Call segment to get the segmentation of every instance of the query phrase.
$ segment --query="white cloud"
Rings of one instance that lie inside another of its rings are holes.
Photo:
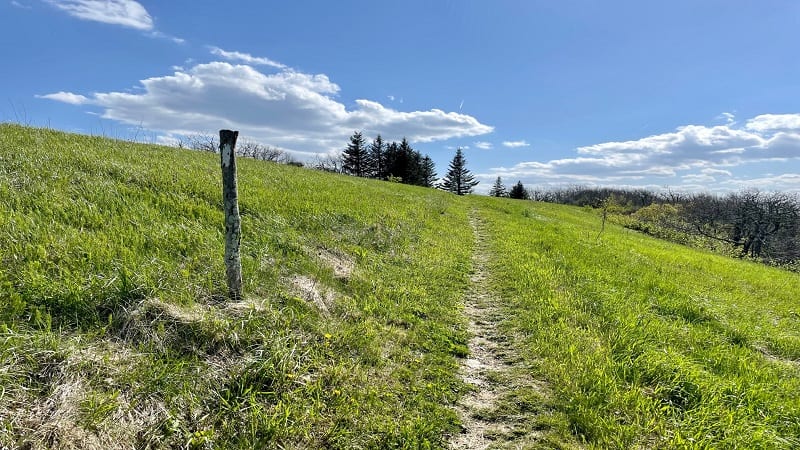
[[[503,141],[502,145],[509,148],[515,148],[526,147],[530,146],[530,144],[523,140],[518,140],[520,141]]]
[[[169,35],[165,33],[158,31],[152,31],[147,35],[151,37],[169,40],[177,44],[183,44],[187,41],[185,39]]]
[[[706,168],[701,170],[701,173],[709,176],[720,175],[728,177],[729,177],[733,176],[731,172],[727,170],[723,170],[710,168]]]
[[[684,182],[693,183],[708,183],[716,181],[716,180],[713,176],[705,174],[686,174],[681,177]]]
[[[690,125],[679,127],[676,132],[651,136],[634,141],[616,142],[611,142],[582,147],[578,148],[578,153],[596,155],[635,154],[668,155],[671,160],[678,156],[697,156],[698,152],[709,153],[713,151],[755,146],[763,144],[764,140],[762,136],[746,131],[733,129],[727,126],[708,127],[696,125]]]
[[[23,4],[20,2],[16,0],[12,0],[11,3],[12,6],[23,9],[31,9],[33,8],[29,5]]]
[[[482,124],[472,116],[453,112],[447,112],[437,109],[433,109],[426,111],[402,112],[384,107],[379,103],[369,100],[359,99],[354,102],[359,106],[355,110],[346,112],[346,118],[341,124],[350,125],[350,129],[361,129],[368,135],[373,135],[379,133],[392,140],[406,137],[413,142],[429,142],[461,137],[483,135],[493,131],[493,127]]]
[[[766,191],[800,192],[800,173],[784,173],[786,174],[774,175],[767,174],[761,177],[753,177],[749,178],[745,177],[733,179],[723,183],[723,186],[729,186],[729,190],[740,190],[746,188],[757,188]]]
[[[483,141],[479,141],[474,143],[475,147],[481,149],[487,150],[493,148],[493,144],[489,142]]]
[[[714,119],[720,120],[724,120],[726,125],[732,125],[736,124],[735,117],[736,116],[732,113],[728,112],[723,112],[718,116]]]
[[[760,132],[764,132],[782,130],[793,130],[800,131],[800,114],[764,114],[748,120],[745,127],[749,130]]]
[[[42,95],[37,95],[34,97],[38,98],[54,100],[70,104],[77,105],[87,103],[89,99],[85,96],[62,91],[50,94]]]
[[[651,184],[684,183],[680,187],[699,186],[704,183],[720,187],[734,179],[747,180],[742,174],[751,166],[758,163],[783,164],[800,159],[800,122],[796,128],[794,119],[799,115],[788,114],[779,116],[765,115],[749,120],[743,128],[726,125],[713,126],[687,125],[670,132],[629,141],[609,142],[576,148],[576,156],[546,161],[534,161],[522,162],[511,167],[494,168],[481,175],[482,179],[491,180],[497,177],[522,179],[524,183],[544,184],[647,185]],[[768,180],[755,179],[754,183],[769,184]],[[788,185],[785,179],[781,185]]]
[[[51,4],[73,16],[82,19],[116,25],[142,30],[153,30],[153,19],[141,4],[133,0],[46,0]]]
[[[251,65],[263,65],[283,69],[287,68],[287,66],[281,63],[273,61],[268,58],[262,57],[256,57],[249,54],[236,51],[227,51],[218,47],[210,46],[209,48],[211,53],[217,56],[219,56],[229,61],[242,62]]]
[[[172,75],[152,77],[141,81],[142,89],[129,92],[114,92],[96,93],[89,97],[63,92],[41,97],[75,104],[76,100],[103,108],[103,117],[176,136],[200,132],[213,132],[222,128],[237,129],[249,138],[266,144],[299,152],[325,153],[341,150],[354,130],[362,130],[368,137],[380,133],[386,140],[399,140],[406,136],[411,142],[427,142],[482,135],[492,132],[493,128],[468,115],[436,109],[405,112],[386,107],[375,101],[359,99],[351,109],[335,99],[341,88],[323,74],[305,74],[288,68],[272,74],[265,74],[248,65],[236,65],[226,62],[211,62],[176,71]]]

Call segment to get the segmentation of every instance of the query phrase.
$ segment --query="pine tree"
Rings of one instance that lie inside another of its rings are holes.
[[[422,182],[422,186],[429,187],[433,187],[437,176],[435,169],[435,164],[431,158],[427,154],[422,160],[421,166]]]
[[[529,199],[529,194],[520,181],[512,187],[508,194],[509,197],[515,199]]]
[[[350,139],[350,143],[343,153],[342,158],[342,169],[344,173],[357,176],[365,176],[367,168],[367,155],[366,144],[361,132],[354,132]]]
[[[398,178],[402,176],[402,162],[398,160],[400,155],[398,145],[396,142],[392,142],[386,145],[385,156],[385,169],[387,178],[392,177]]]
[[[421,162],[422,158],[419,152],[413,149],[405,137],[403,139],[398,148],[401,155],[404,155],[405,164],[402,177],[405,184],[420,185],[422,184]]]
[[[459,195],[465,195],[471,193],[473,189],[479,182],[473,179],[475,178],[466,167],[466,161],[463,155],[461,148],[458,148],[456,154],[450,164],[447,174],[439,185],[440,189]]]
[[[367,158],[368,168],[368,176],[379,179],[384,179],[388,176],[386,168],[386,146],[383,141],[380,133],[369,146]]]
[[[498,176],[493,186],[489,192],[489,196],[498,197],[503,197],[507,195],[506,189],[502,182],[501,177]]]
[[[388,174],[393,177],[400,179],[402,183],[409,184],[420,184],[421,175],[419,169],[421,157],[410,145],[408,141],[404,138],[399,145],[394,141],[387,146],[386,157],[386,162]]]

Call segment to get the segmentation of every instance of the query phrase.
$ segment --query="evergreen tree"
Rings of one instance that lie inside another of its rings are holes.
[[[431,158],[427,154],[422,160],[421,166],[422,182],[422,186],[429,187],[433,187],[437,176],[435,169],[435,164]]]
[[[412,148],[405,138],[404,138],[400,145],[400,151],[406,155],[406,164],[404,180],[405,183],[415,185],[423,185],[422,161],[422,157],[420,153]]]
[[[367,153],[366,144],[361,132],[354,132],[350,139],[350,143],[343,153],[342,158],[342,169],[344,173],[357,176],[365,176],[367,173]]]
[[[515,199],[529,199],[529,194],[520,181],[512,187],[508,194],[509,197]]]
[[[506,189],[502,182],[501,177],[498,176],[493,186],[489,192],[489,196],[498,197],[503,197],[507,195]]]
[[[402,161],[398,161],[399,157],[399,153],[398,144],[395,142],[391,142],[386,146],[385,155],[385,169],[387,177],[402,177]]]
[[[368,166],[368,176],[379,179],[385,179],[388,175],[386,168],[386,146],[384,143],[380,134],[377,135],[377,136],[369,146],[367,158]]]
[[[475,178],[466,167],[466,161],[463,155],[461,148],[458,148],[456,154],[450,164],[447,174],[439,185],[440,189],[459,195],[465,195],[471,193],[473,189],[479,182],[473,179]]]
[[[404,184],[420,184],[421,176],[419,168],[421,157],[410,145],[405,137],[400,144],[393,142],[387,148],[387,169],[390,175],[401,179]]]

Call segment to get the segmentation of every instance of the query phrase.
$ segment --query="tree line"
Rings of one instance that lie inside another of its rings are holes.
[[[312,167],[316,169],[331,172],[441,189],[459,195],[470,194],[479,183],[466,166],[467,162],[462,150],[458,148],[445,176],[438,180],[434,162],[428,155],[424,155],[412,148],[406,137],[400,142],[385,142],[379,134],[369,145],[361,132],[357,131],[350,138],[349,142],[341,155],[319,158]],[[298,166],[305,165],[283,150],[247,140],[240,140],[236,147],[236,154],[243,157]],[[178,147],[215,153],[219,153],[219,143],[215,136],[207,134],[193,134],[182,138],[178,143]]]
[[[409,184],[428,187],[433,187],[437,178],[434,161],[427,155],[423,155],[412,147],[407,139],[403,138],[401,142],[385,142],[379,134],[369,145],[361,132],[354,132],[348,144],[333,167],[322,165],[322,169],[335,171],[354,176],[394,181]]]
[[[498,176],[495,182],[488,192],[488,196],[499,197],[506,197],[514,199],[531,199],[530,192],[524,186],[520,180],[508,191],[502,181],[502,178]]]
[[[369,178],[440,189],[459,195],[465,195],[473,192],[474,187],[479,183],[466,167],[466,160],[461,149],[457,149],[456,153],[448,168],[447,174],[439,181],[434,162],[428,155],[424,155],[412,148],[406,137],[399,142],[385,142],[379,133],[368,145],[361,131],[357,131],[350,137],[349,142],[339,157],[329,156],[316,162],[315,168],[322,170]]]

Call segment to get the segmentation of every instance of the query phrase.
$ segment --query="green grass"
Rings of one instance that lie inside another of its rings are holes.
[[[456,374],[469,337],[461,309],[472,269],[473,235],[469,215],[479,218],[490,246],[489,278],[505,318],[500,326],[519,353],[520,365],[506,375],[522,388],[507,391],[487,414],[529,415],[524,429],[543,433],[542,448],[567,447],[577,441],[589,448],[795,448],[800,447],[800,279],[796,274],[681,247],[608,224],[599,239],[600,218],[590,211],[555,205],[479,197],[461,198],[433,190],[343,176],[245,159],[238,162],[245,300],[233,304],[225,298],[220,172],[216,155],[0,124],[0,447],[23,448],[114,447],[125,443],[140,448],[441,448],[460,427],[452,406],[468,390]],[[527,376],[536,383],[516,383]]]
[[[249,448],[256,446],[367,448],[442,446],[447,432],[457,430],[457,418],[450,408],[463,386],[456,376],[457,356],[464,353],[467,336],[458,306],[469,274],[472,237],[467,222],[466,204],[435,191],[331,175],[304,169],[240,159],[239,175],[245,302],[233,306],[225,300],[220,177],[217,156],[2,124],[0,131],[0,351],[3,357],[0,367],[0,446],[63,446],[71,439],[89,446],[114,436],[141,447],[216,446]],[[296,276],[313,281],[312,289],[328,296],[328,315],[313,304],[314,292],[293,287]],[[353,268],[349,275],[335,272],[338,265]]]
[[[493,240],[493,284],[503,298],[508,317],[503,326],[516,340],[525,361],[534,367],[535,376],[548,380],[554,392],[552,401],[573,434],[592,448],[797,448],[800,444],[800,279],[796,274],[684,248],[609,225],[598,239],[601,218],[589,211],[554,205],[480,199]]]

